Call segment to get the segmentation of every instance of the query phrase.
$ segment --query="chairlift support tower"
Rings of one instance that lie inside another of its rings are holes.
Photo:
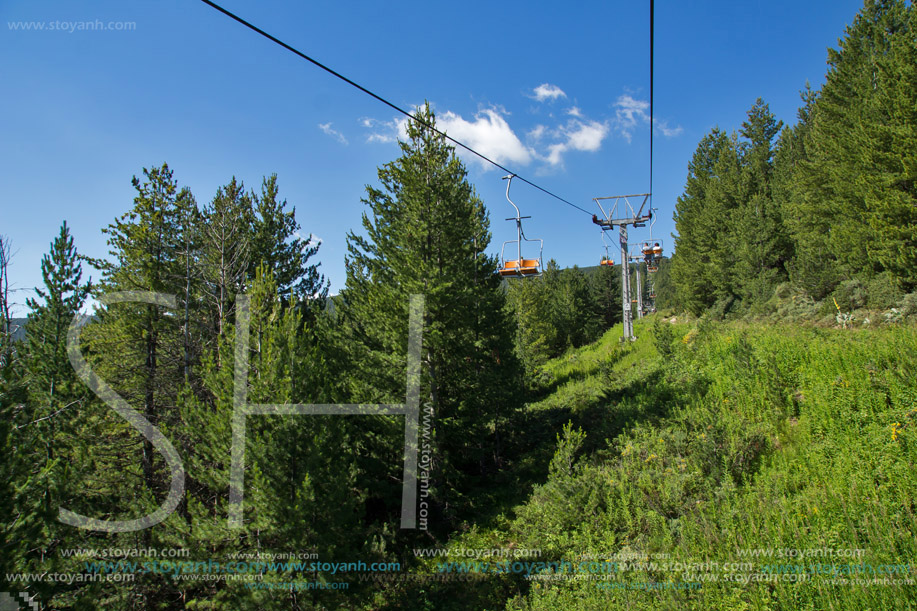
[[[659,269],[663,253],[663,240],[653,237],[653,229],[658,217],[655,213],[657,209],[651,208],[652,220],[649,227],[650,233],[649,240],[645,241],[638,245],[634,244],[634,251],[633,256],[638,260],[638,267],[640,262],[644,263],[646,267],[645,288],[643,292],[646,296],[643,309],[644,312],[656,312],[655,301],[656,297],[655,290],[655,276]]]
[[[618,227],[621,252],[622,274],[623,341],[635,341],[633,330],[633,314],[631,302],[631,292],[629,268],[628,236],[627,227],[632,224],[635,228],[643,227],[652,217],[652,213],[643,214],[643,210],[651,197],[650,193],[600,197],[593,198],[602,213],[602,219],[593,214],[592,221],[606,231]],[[643,198],[639,208],[635,211],[628,198]],[[611,207],[607,210],[602,206],[602,201],[611,202]]]
[[[643,296],[644,292],[644,288],[641,275],[641,265],[644,261],[643,257],[631,255],[629,258],[629,262],[635,263],[636,299],[632,299],[632,303],[636,302],[637,314],[637,318],[642,319],[645,312]]]

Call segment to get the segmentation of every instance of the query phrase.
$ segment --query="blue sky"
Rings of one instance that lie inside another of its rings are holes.
[[[344,285],[345,233],[359,227],[365,184],[376,184],[376,167],[397,158],[398,117],[392,110],[195,0],[121,1],[5,0],[0,6],[0,207],[0,233],[11,238],[15,255],[10,272],[16,302],[22,303],[40,279],[40,258],[66,218],[81,253],[102,257],[107,251],[101,229],[132,206],[131,176],[167,161],[180,184],[191,188],[201,206],[234,175],[257,190],[264,175],[277,172],[281,195],[294,205],[304,232],[322,240],[319,259],[335,293]],[[224,0],[223,6],[406,109],[430,100],[441,128],[525,177],[587,209],[596,210],[592,197],[649,191],[648,52],[648,0],[585,2],[312,2]],[[672,214],[697,142],[714,126],[737,130],[749,108],[760,95],[782,121],[794,123],[804,82],[822,85],[828,53],[862,5],[861,0],[695,0],[656,0],[654,205],[660,212],[654,232],[671,252]],[[588,216],[516,181],[511,196],[531,218],[525,234],[545,239],[544,254],[564,266],[596,264],[604,250],[599,232]],[[492,252],[515,233],[500,171],[468,158],[469,177],[491,212]],[[27,29],[20,22],[44,23],[45,30]],[[88,29],[98,20],[107,30]]]

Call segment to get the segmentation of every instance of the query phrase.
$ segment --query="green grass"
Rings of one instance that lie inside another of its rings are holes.
[[[538,394],[526,407],[507,443],[511,457],[497,481],[500,489],[489,517],[452,536],[447,546],[470,548],[516,547],[542,550],[542,560],[578,562],[585,555],[606,559],[623,552],[644,556],[657,566],[619,568],[613,582],[632,589],[599,589],[592,579],[527,580],[521,575],[503,575],[472,583],[431,584],[410,596],[418,608],[562,610],[573,609],[905,609],[917,606],[915,585],[865,585],[832,583],[827,575],[808,574],[803,581],[725,581],[727,574],[766,576],[781,570],[820,570],[914,563],[909,575],[847,575],[855,579],[917,579],[917,544],[914,540],[917,493],[917,329],[907,326],[843,329],[741,323],[655,324],[651,318],[637,323],[638,342],[621,344],[619,327],[592,344],[547,363]],[[866,550],[862,557],[814,557],[746,556],[741,550]],[[670,564],[716,562],[698,589],[674,589],[696,578]],[[724,563],[751,563],[737,571],[723,571]],[[436,572],[436,561],[426,561],[420,570]]]
[[[569,579],[540,582],[508,602],[508,609],[905,609],[915,604],[917,589],[912,585],[842,585],[821,574],[807,575],[805,582],[725,582],[722,568],[704,571],[720,579],[692,590],[673,589],[691,577],[664,562],[751,563],[737,572],[762,577],[775,571],[870,570],[882,565],[915,563],[909,575],[849,575],[853,578],[917,578],[915,526],[917,430],[917,333],[912,326],[835,331],[787,325],[703,325],[699,328],[673,326],[671,356],[660,358],[647,322],[636,345],[622,349],[614,346],[612,337],[550,364],[550,370],[566,381],[538,405],[568,402],[572,414],[597,408],[608,422],[626,421],[620,433],[600,447],[594,436],[607,436],[609,426],[584,427],[586,440],[579,442],[568,435],[558,454],[580,445],[580,458],[569,470],[555,471],[518,511],[512,534],[527,547],[541,547],[551,558],[575,559],[587,554],[605,558],[623,550],[645,554],[658,564],[617,572],[616,583],[669,589],[650,592],[633,589],[598,590],[595,581]],[[829,550],[863,549],[862,558],[821,556],[804,559],[739,555],[745,549]],[[601,354],[617,356],[603,386]]]

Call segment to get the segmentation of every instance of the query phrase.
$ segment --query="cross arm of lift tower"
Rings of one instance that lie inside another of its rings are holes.
[[[650,193],[600,197],[593,198],[602,213],[601,219],[598,215],[592,215],[592,221],[604,230],[608,230],[614,227],[625,227],[629,225],[636,227],[644,227],[646,222],[652,219],[652,208],[646,214],[642,213],[651,197]],[[629,199],[643,198],[639,208],[635,210]],[[603,200],[613,202],[610,208],[606,209],[602,204]]]

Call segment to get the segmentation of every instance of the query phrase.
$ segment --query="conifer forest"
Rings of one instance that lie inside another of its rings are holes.
[[[310,239],[310,205],[285,199],[283,174],[268,174],[255,185],[229,174],[207,194],[186,188],[181,165],[164,159],[122,178],[134,196],[101,231],[109,253],[87,257],[70,218],[62,219],[40,262],[16,260],[17,227],[3,225],[0,255],[0,609],[213,610],[608,610],[613,609],[884,610],[917,608],[917,100],[917,6],[907,0],[866,0],[828,55],[823,85],[802,88],[795,122],[783,123],[760,97],[737,124],[712,127],[683,165],[686,174],[666,255],[620,261],[617,230],[606,232],[614,259],[561,268],[544,242],[544,260],[503,260],[492,227],[510,210],[505,200],[484,201],[431,103],[416,107],[398,141],[399,154],[363,180],[362,222],[346,235],[346,280],[334,292],[324,273],[322,244]],[[42,283],[15,316],[8,270],[13,262],[40,266]],[[634,341],[623,341],[625,316],[632,317]]]

